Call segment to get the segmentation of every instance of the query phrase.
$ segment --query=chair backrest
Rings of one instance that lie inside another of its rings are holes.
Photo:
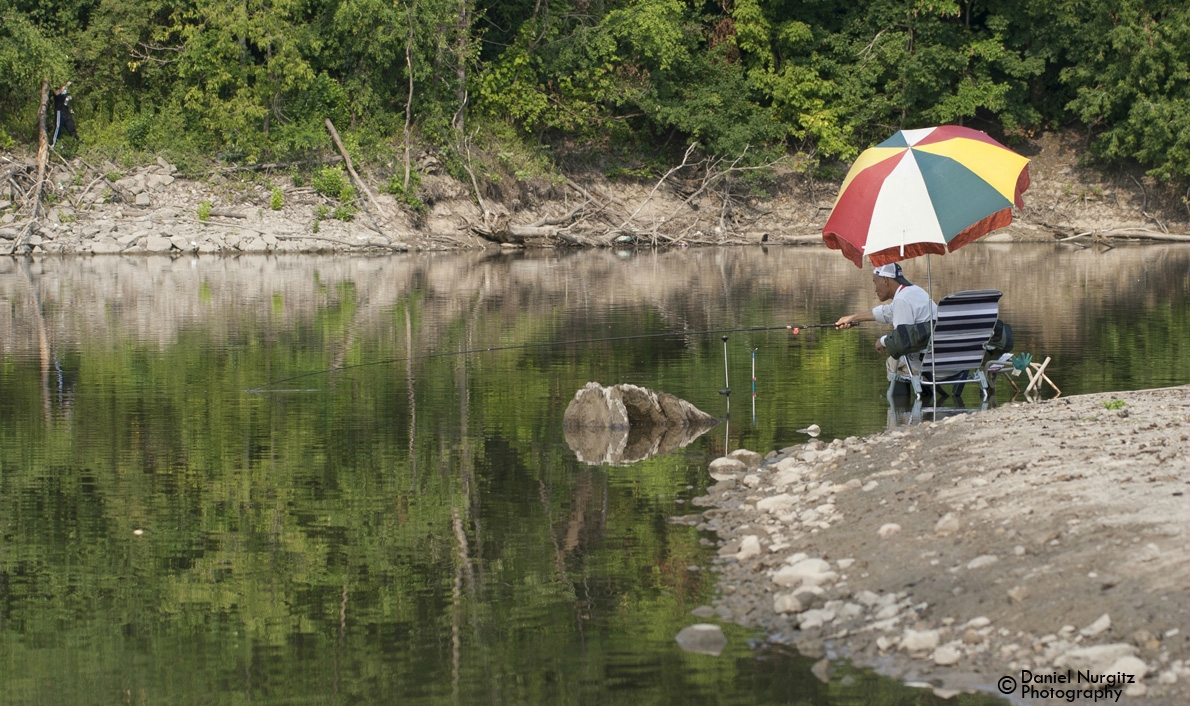
[[[977,368],[982,364],[985,351],[984,346],[990,339],[998,314],[998,303],[1003,293],[997,290],[967,290],[948,295],[938,302],[937,317],[933,340],[923,359],[922,370],[936,369],[941,380],[942,373],[951,374]]]

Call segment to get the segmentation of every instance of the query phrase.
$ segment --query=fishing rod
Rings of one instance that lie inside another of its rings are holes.
[[[807,324],[747,327],[693,331],[677,331],[657,333],[542,342],[438,352],[399,358],[393,358],[314,371],[267,382],[263,385],[246,390],[250,394],[258,394],[266,392],[282,392],[282,390],[269,390],[271,386],[320,375],[372,366],[445,357],[514,350],[642,339],[677,336],[694,336],[721,333],[756,332],[787,329],[791,334],[798,335],[802,329],[825,328],[835,328],[835,323],[813,323]]]

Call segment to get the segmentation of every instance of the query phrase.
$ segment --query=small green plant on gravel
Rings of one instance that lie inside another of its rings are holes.
[[[1124,408],[1127,404],[1125,401],[1118,399],[1114,398],[1109,401],[1104,401],[1103,404],[1104,407],[1109,410],[1119,410]]]
[[[211,216],[212,206],[211,202],[207,201],[202,201],[197,208],[197,216],[200,221],[209,221]]]
[[[311,184],[318,193],[345,202],[350,202],[354,200],[356,195],[355,189],[344,175],[342,167],[327,167],[321,168],[313,177]]]
[[[408,189],[405,188],[403,175],[393,175],[383,187],[384,191],[394,196],[398,202],[403,203],[416,213],[423,214],[428,210],[425,204],[417,195],[421,182],[421,174],[415,171],[411,171],[409,180]]]
[[[355,207],[348,205],[341,205],[334,210],[332,217],[343,222],[350,222],[358,211]]]
[[[277,211],[282,210],[284,203],[284,191],[279,187],[273,187],[270,197],[270,206],[272,210]]]
[[[323,220],[327,218],[330,214],[330,210],[327,206],[323,205],[318,205],[315,210],[315,220]]]

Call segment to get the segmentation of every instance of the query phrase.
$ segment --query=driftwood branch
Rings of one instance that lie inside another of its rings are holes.
[[[672,174],[688,166],[690,156],[698,146],[698,142],[692,142],[687,149],[680,164],[672,168],[661,177],[654,186],[648,195],[631,215],[620,225],[618,230],[625,230],[636,217],[644,207],[653,197],[657,191]]]
[[[325,123],[335,144],[338,148],[343,157],[347,171],[360,190],[366,195],[368,200],[379,214],[383,217],[384,211],[367,186],[355,171],[351,159],[340,138],[331,120],[327,118]],[[391,244],[391,241],[376,222],[375,215],[367,206],[366,202],[362,202],[365,206],[365,210],[372,221],[376,231],[386,238]]]

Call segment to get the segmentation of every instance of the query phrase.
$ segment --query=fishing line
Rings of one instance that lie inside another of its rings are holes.
[[[272,390],[268,387],[311,377],[355,369],[395,363],[493,352],[596,343],[676,336],[694,336],[718,333],[752,332],[778,330],[788,330],[796,336],[802,329],[821,328],[835,328],[835,323],[744,327],[739,328],[692,331],[678,331],[658,333],[542,342],[513,345],[440,352],[397,358],[393,358],[333,368],[319,370],[267,382],[261,386],[245,390],[250,394],[259,394],[267,392],[297,392],[320,391],[299,389]]]

